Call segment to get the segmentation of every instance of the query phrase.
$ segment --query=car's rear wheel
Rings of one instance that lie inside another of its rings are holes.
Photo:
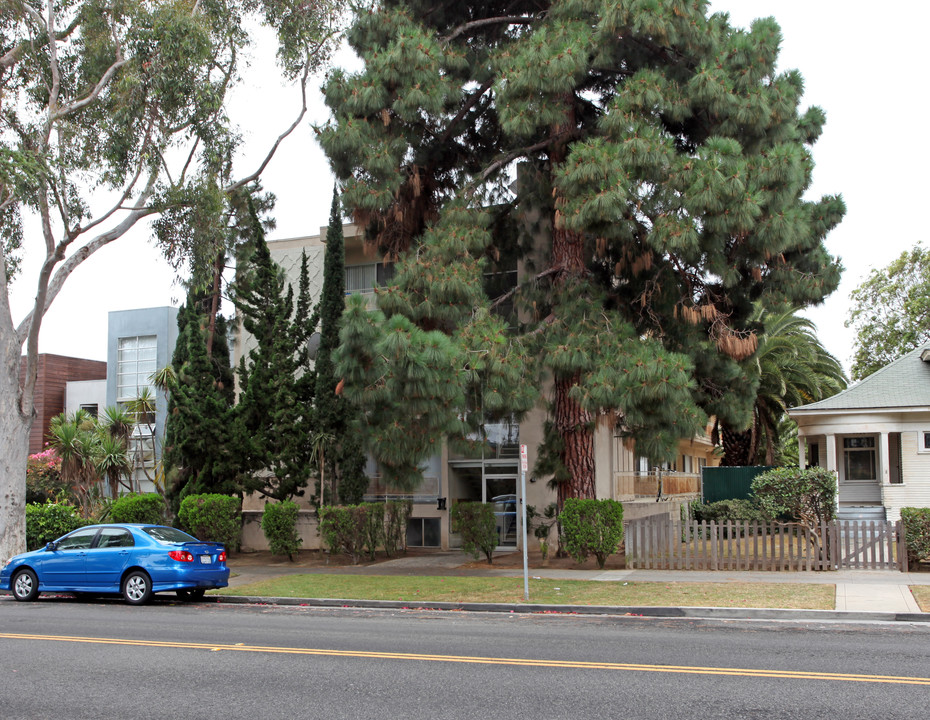
[[[199,601],[204,597],[206,589],[199,588],[201,589],[180,589],[176,591],[177,597],[183,600],[194,601]]]
[[[148,602],[152,595],[152,586],[150,577],[143,571],[133,571],[126,576],[123,582],[122,589],[122,594],[124,598],[129,604],[140,605]]]
[[[35,572],[27,568],[16,573],[12,580],[13,597],[18,601],[31,601],[36,599],[39,593],[38,588],[38,580]]]

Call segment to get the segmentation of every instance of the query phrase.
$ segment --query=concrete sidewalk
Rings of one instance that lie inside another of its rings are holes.
[[[910,590],[909,585],[930,585],[930,573],[904,573],[893,571],[777,572],[627,570],[566,570],[543,568],[529,568],[530,577],[611,582],[686,582],[709,583],[746,582],[821,584],[836,585],[835,611],[846,613],[877,613],[894,616],[922,614]],[[301,567],[299,563],[251,563],[246,555],[230,558],[230,566],[234,575],[230,580],[230,587],[237,587],[263,580],[292,574],[327,573],[362,575],[435,575],[502,577],[523,577],[523,569],[469,565],[471,559],[459,551],[440,551],[433,553],[404,557],[364,566]],[[930,621],[930,614],[923,615]]]

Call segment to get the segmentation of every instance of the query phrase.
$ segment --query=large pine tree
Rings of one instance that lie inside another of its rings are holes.
[[[845,212],[841,199],[804,200],[813,168],[810,149],[825,121],[819,107],[799,113],[803,82],[797,71],[775,72],[781,32],[773,19],[759,20],[747,31],[731,27],[725,14],[708,16],[702,0],[454,2],[384,0],[357,19],[349,39],[366,66],[359,74],[333,73],[325,92],[334,117],[320,137],[344,186],[343,201],[383,254],[401,259],[395,284],[379,297],[379,311],[367,314],[360,303],[350,303],[342,364],[350,393],[363,400],[378,457],[397,477],[410,477],[441,434],[466,436],[487,418],[528,408],[534,390],[551,387],[550,418],[542,462],[560,484],[560,497],[594,495],[594,424],[604,416],[655,462],[673,457],[678,438],[690,436],[713,414],[737,429],[750,423],[755,388],[740,363],[755,352],[759,327],[752,319],[753,303],[804,305],[819,302],[837,286],[840,269],[822,242]],[[490,298],[483,280],[515,256],[524,280],[518,289]],[[521,309],[518,324],[495,319],[511,300]]]

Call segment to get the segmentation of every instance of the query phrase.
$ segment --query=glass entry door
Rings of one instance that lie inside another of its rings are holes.
[[[503,464],[499,461],[463,461],[450,463],[450,495],[452,502],[483,502],[491,504],[495,516],[499,550],[513,550],[517,548],[518,530],[517,476],[518,469],[516,463],[509,461]],[[456,545],[460,542],[453,536],[450,540]]]

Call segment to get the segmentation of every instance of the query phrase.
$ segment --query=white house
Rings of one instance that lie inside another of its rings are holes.
[[[789,414],[798,424],[800,465],[822,466],[837,472],[839,485],[839,513],[841,518],[854,518],[899,520],[901,507],[930,507],[930,344],[911,352],[835,396],[790,410]]]

